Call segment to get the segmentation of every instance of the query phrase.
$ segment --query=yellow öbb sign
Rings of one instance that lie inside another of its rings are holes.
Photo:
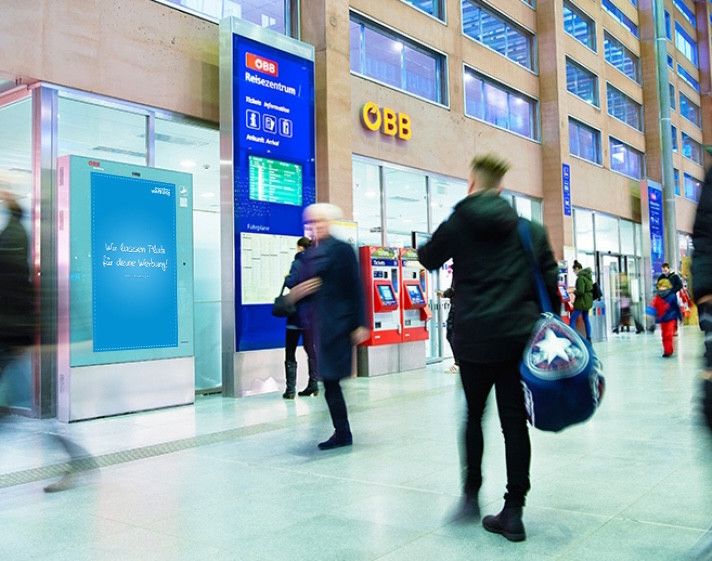
[[[406,141],[412,139],[412,124],[411,117],[405,113],[398,113],[392,109],[385,107],[382,108],[377,104],[373,102],[366,102],[361,109],[361,119],[364,126],[369,130],[374,132],[379,131],[384,135],[398,138]]]

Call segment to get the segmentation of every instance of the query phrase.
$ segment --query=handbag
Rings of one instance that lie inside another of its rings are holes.
[[[602,365],[591,344],[553,313],[540,266],[535,256],[528,221],[520,219],[518,227],[521,242],[529,259],[542,315],[536,324],[526,346],[520,366],[520,372],[525,398],[525,404],[530,424],[539,430],[555,432],[590,419],[599,406],[605,390],[605,379],[602,372]]]
[[[286,281],[285,279],[279,294],[275,299],[273,303],[271,312],[274,317],[288,317],[296,313],[296,304],[289,302],[284,293],[286,286]]]

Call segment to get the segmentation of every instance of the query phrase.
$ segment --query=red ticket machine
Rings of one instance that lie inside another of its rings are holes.
[[[401,302],[402,340],[404,342],[428,340],[429,336],[429,322],[431,314],[427,301],[427,285],[428,279],[427,272],[418,261],[416,249],[404,248],[400,250],[402,274]]]
[[[372,246],[362,246],[360,250],[360,265],[366,303],[366,310],[370,331],[370,337],[362,346],[375,346],[401,343],[401,317],[399,292],[400,281],[399,250],[395,248],[388,248]]]

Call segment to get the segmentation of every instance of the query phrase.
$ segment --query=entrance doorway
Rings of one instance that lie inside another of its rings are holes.
[[[642,295],[640,258],[634,256],[608,253],[604,254],[599,252],[596,256],[596,278],[603,293],[603,298],[605,306],[605,324],[606,334],[618,329],[621,324],[621,310],[629,306],[631,316],[628,324],[632,330],[636,330],[636,322],[642,322],[644,309],[644,304]]]

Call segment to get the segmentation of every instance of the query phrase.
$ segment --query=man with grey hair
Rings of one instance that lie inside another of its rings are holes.
[[[305,330],[310,330],[316,347],[317,371],[324,384],[325,395],[335,431],[331,437],[317,446],[322,450],[352,445],[352,438],[346,405],[339,381],[352,375],[353,346],[363,342],[368,336],[363,295],[358,266],[354,252],[350,245],[333,237],[331,233],[331,225],[342,216],[341,210],[333,204],[319,203],[308,206],[304,212],[304,221],[314,244],[304,254],[304,265],[300,273],[300,283],[291,290],[287,298],[293,302],[303,300],[306,305],[300,306],[300,319]]]

